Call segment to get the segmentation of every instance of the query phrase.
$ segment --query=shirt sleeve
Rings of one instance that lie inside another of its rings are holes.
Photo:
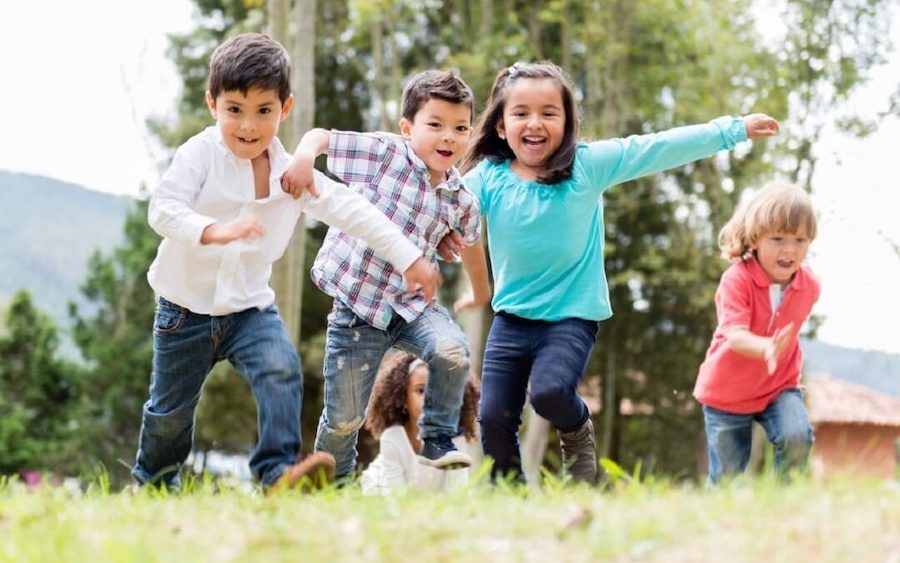
[[[683,165],[712,155],[719,151],[733,149],[737,143],[747,139],[746,127],[741,117],[724,116],[705,124],[680,127],[661,132],[643,135],[635,135],[622,139],[604,140],[588,144],[583,156],[590,183],[601,192],[614,185]]]
[[[215,218],[196,213],[193,208],[194,202],[206,179],[212,159],[211,151],[215,149],[197,138],[192,138],[177,150],[172,162],[150,199],[148,214],[148,223],[159,235],[177,242],[198,246],[204,229],[215,222]]]
[[[463,176],[463,181],[466,188],[478,201],[481,212],[487,213],[487,200],[485,190],[485,182],[484,178],[485,168],[485,161],[482,161]]]
[[[411,477],[406,466],[408,462],[405,453],[409,448],[406,444],[400,443],[400,439],[407,440],[405,431],[400,427],[401,432],[392,431],[389,427],[381,436],[379,454],[382,460],[383,472],[382,476],[383,480],[381,484],[384,490],[391,490],[403,487],[410,484]]]
[[[362,196],[344,185],[334,181],[317,171],[314,176],[319,196],[313,197],[307,192],[300,201],[303,209],[315,218],[344,232],[349,235],[360,239],[373,249],[377,255],[391,263],[399,272],[403,272],[424,253],[405,237],[400,227],[392,222],[373,205]]]
[[[346,183],[370,183],[380,176],[381,171],[389,164],[389,158],[394,144],[389,136],[376,133],[363,133],[332,130],[330,134],[327,161],[328,169],[336,176]]]
[[[744,328],[748,329],[751,325],[752,306],[750,297],[752,290],[751,284],[754,283],[748,277],[741,275],[737,268],[731,266],[723,275],[715,295],[718,325],[719,330],[723,332],[733,328]]]

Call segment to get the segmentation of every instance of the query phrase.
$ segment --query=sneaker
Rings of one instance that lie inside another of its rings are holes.
[[[571,432],[559,432],[563,465],[574,481],[592,483],[596,482],[598,475],[598,463],[596,457],[596,448],[595,435],[592,422],[589,418],[582,427]]]
[[[444,470],[468,467],[473,463],[470,456],[458,450],[448,435],[440,435],[432,437],[425,438],[418,456],[418,460],[422,464]]]
[[[321,489],[333,479],[336,466],[335,458],[331,454],[324,452],[314,452],[306,457],[301,461],[285,468],[282,474],[266,491],[267,495],[277,494],[287,489],[298,488],[305,490]]]

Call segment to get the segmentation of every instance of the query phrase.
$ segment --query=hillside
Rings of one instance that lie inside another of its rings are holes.
[[[122,226],[133,199],[93,191],[80,186],[44,177],[0,171],[0,279],[0,304],[5,303],[18,290],[27,289],[32,295],[38,307],[53,317],[59,325],[68,327],[67,304],[70,300],[84,305],[79,289],[87,274],[87,261],[96,250],[107,252],[123,242]]]

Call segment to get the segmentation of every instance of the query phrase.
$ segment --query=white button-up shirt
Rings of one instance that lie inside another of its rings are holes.
[[[281,189],[280,178],[291,162],[291,157],[276,137],[268,148],[271,168],[269,197],[256,200],[252,163],[236,156],[227,147],[217,126],[211,126],[184,143],[177,151],[171,165],[151,197],[148,216],[150,226],[164,238],[148,273],[148,280],[157,295],[199,314],[225,315],[252,308],[264,308],[274,303],[275,295],[269,284],[273,263],[284,254],[302,210],[321,221],[363,240],[402,273],[424,253],[403,235],[401,230],[362,196],[316,172],[316,185],[320,195],[314,199],[307,194],[296,200]],[[256,216],[265,230],[264,236],[250,240],[240,240],[224,245],[200,243],[202,233],[209,225],[247,216]]]

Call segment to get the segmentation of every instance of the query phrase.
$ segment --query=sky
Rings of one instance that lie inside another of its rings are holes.
[[[48,176],[112,194],[136,195],[142,183],[151,189],[157,182],[167,153],[152,140],[145,127],[146,117],[173,117],[179,86],[178,76],[166,54],[167,34],[191,31],[193,4],[188,0],[93,0],[79,3],[66,0],[0,0],[0,70],[3,76],[0,91],[0,169]],[[893,117],[884,119],[877,133],[863,140],[828,132],[814,149],[820,157],[814,181],[813,200],[820,214],[819,235],[812,245],[808,262],[823,281],[823,294],[814,311],[824,317],[818,338],[830,344],[900,353],[900,257],[888,241],[900,246],[900,119]],[[900,54],[893,52],[888,63],[876,70],[870,83],[860,91],[851,104],[868,115],[887,108],[887,99],[900,83]],[[900,48],[900,10],[896,11],[891,32],[893,43]]]

